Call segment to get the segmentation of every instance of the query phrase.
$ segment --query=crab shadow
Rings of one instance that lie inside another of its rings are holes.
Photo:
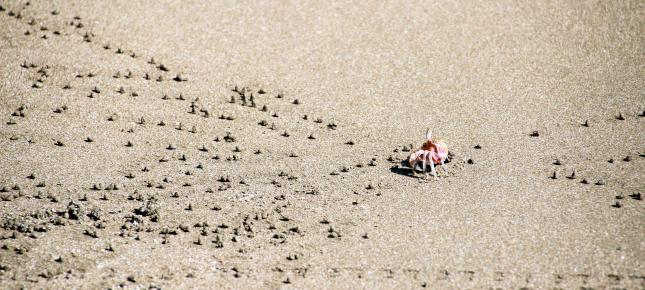
[[[395,165],[390,168],[390,172],[408,177],[412,178],[423,179],[426,173],[431,174],[431,170],[428,166],[424,172],[417,164],[416,176],[414,175],[411,167],[407,160],[402,160],[399,164]],[[449,155],[448,160],[444,163],[447,165],[453,160],[454,156],[451,152]]]
[[[426,174],[431,174],[431,170],[429,168],[425,171],[421,170],[422,169],[417,168],[416,173],[416,175],[413,175],[413,171],[412,169],[407,162],[408,161],[404,161],[399,165],[395,165],[390,168],[390,171],[397,174],[412,178],[420,179],[424,179]]]
[[[412,168],[408,167],[407,166],[407,162],[405,161],[399,165],[395,165],[390,168],[390,171],[397,174],[413,178],[419,178],[422,176],[420,175],[413,175]],[[402,166],[406,166],[407,167],[402,167]]]

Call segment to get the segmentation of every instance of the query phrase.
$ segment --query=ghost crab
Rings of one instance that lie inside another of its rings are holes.
[[[424,142],[421,148],[413,150],[408,159],[408,163],[412,170],[413,177],[416,175],[416,167],[419,161],[422,165],[422,172],[426,175],[426,164],[429,164],[431,168],[431,172],[435,179],[437,179],[437,174],[435,169],[435,165],[441,165],[444,172],[447,174],[447,169],[444,163],[449,160],[447,143],[442,139],[438,137],[433,138],[431,129],[427,129],[426,136],[427,140]]]

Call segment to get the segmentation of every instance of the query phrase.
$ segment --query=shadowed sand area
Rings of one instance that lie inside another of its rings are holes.
[[[0,0],[0,275],[0,288],[300,288],[357,289],[428,288],[433,289],[554,288],[645,288],[644,202],[645,178],[644,1],[364,1],[352,2],[224,1],[33,1]],[[405,163],[411,149],[421,146],[427,128],[447,139],[453,159],[437,179],[412,176]]]

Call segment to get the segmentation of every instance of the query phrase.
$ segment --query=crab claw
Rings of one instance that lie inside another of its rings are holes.
[[[415,152],[414,152],[410,154],[408,158],[408,163],[410,163],[414,162],[417,157],[417,153]]]
[[[428,140],[432,140],[432,132],[431,128],[428,128],[426,134],[427,141]]]
[[[408,158],[408,165],[411,167],[413,175],[416,173],[415,170],[416,165],[417,161],[418,154],[415,150],[415,152],[411,153],[409,157]]]

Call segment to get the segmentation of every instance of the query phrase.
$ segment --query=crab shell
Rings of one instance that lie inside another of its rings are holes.
[[[437,165],[442,163],[442,161],[445,161],[448,156],[448,149],[446,143],[442,141],[435,141],[429,140],[424,143],[422,147],[412,152],[409,157],[409,164],[417,163],[414,161],[421,161],[425,159],[427,163],[428,162],[432,161],[433,164]]]

